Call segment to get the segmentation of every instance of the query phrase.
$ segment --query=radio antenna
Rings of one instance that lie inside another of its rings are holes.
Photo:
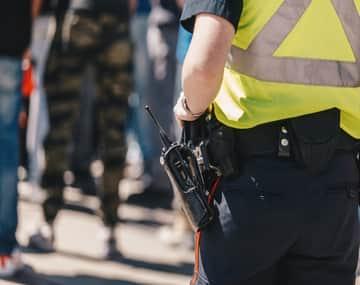
[[[151,108],[147,105],[145,105],[145,109],[148,113],[159,130],[160,137],[163,144],[166,148],[169,148],[171,145],[172,144],[164,129],[162,127],[157,119],[151,110]]]

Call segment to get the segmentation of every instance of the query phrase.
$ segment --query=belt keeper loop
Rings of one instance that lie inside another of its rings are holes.
[[[287,129],[285,126],[281,126],[279,135],[278,150],[278,156],[281,157],[286,158],[290,157],[290,145],[289,134]]]

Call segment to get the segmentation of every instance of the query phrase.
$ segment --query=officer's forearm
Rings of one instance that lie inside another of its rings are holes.
[[[182,76],[184,92],[189,107],[192,113],[198,113],[204,111],[214,100],[221,84],[225,62],[231,46],[231,42],[234,35],[234,28],[229,22],[219,17],[208,14],[201,14],[196,17],[196,21],[194,31],[193,38],[187,55],[184,64]]]

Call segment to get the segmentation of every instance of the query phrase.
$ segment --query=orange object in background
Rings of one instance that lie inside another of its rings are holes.
[[[22,98],[22,104],[18,120],[19,120],[19,133],[20,161],[19,165],[23,167],[23,169],[28,170],[28,158],[26,146],[26,139],[28,120],[30,100],[30,97],[36,87],[35,79],[34,66],[31,61],[31,57],[28,53],[23,59],[22,68],[23,75],[21,88]]]
[[[31,94],[36,87],[35,83],[34,70],[33,65],[30,60],[26,59],[23,62],[23,68],[22,66],[23,72],[22,87],[22,91],[23,97],[29,97],[32,95]]]

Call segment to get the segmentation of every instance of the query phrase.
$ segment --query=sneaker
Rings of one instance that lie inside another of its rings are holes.
[[[0,278],[8,278],[12,277],[19,271],[23,268],[23,263],[22,263],[20,251],[16,249],[17,250],[14,250],[12,254],[8,255],[0,255]]]
[[[53,252],[55,251],[54,244],[54,237],[53,230],[51,226],[46,224],[39,229],[33,234],[29,237],[28,247],[42,253],[48,253]]]

